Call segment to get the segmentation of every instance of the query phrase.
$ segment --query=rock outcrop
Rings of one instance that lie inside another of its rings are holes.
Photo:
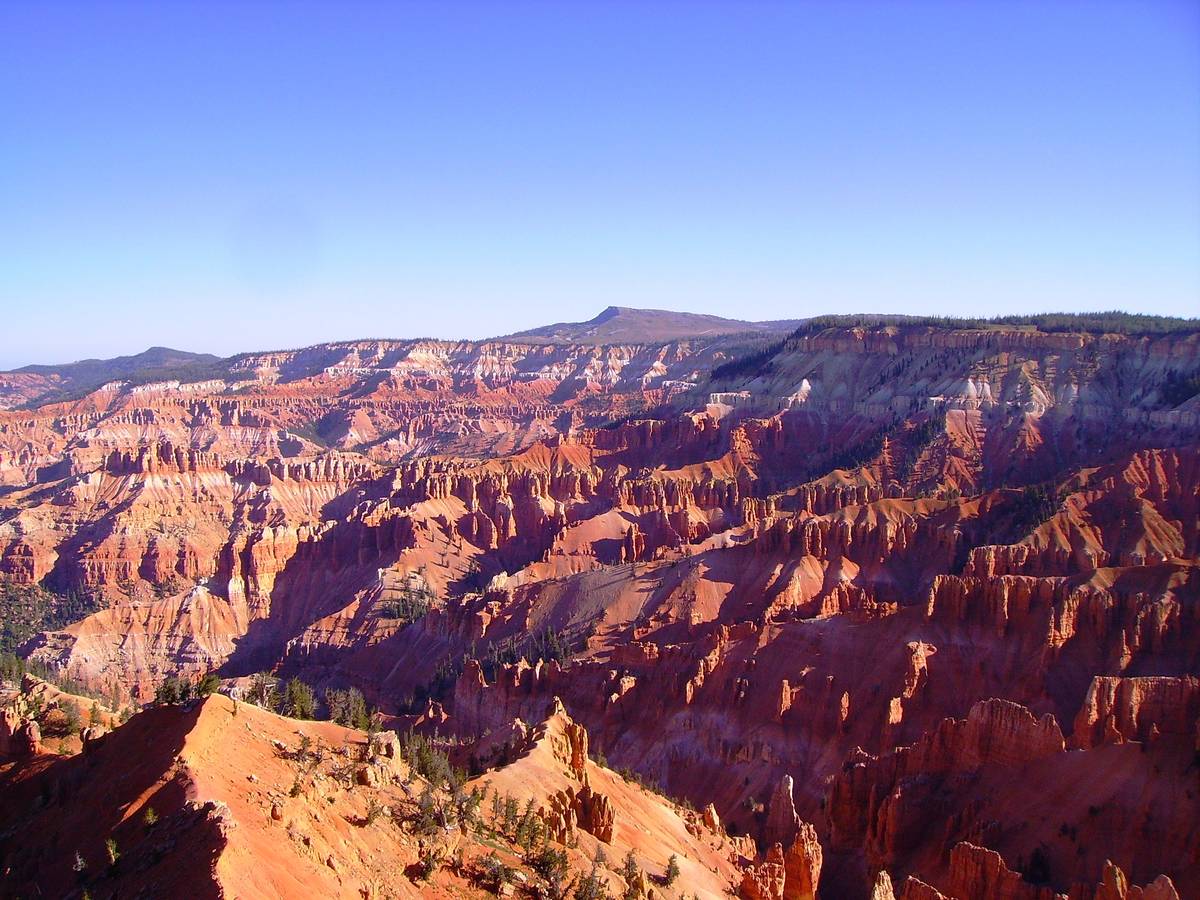
[[[41,750],[41,732],[37,721],[23,718],[12,709],[5,709],[0,712],[0,757],[23,759],[37,755]]]
[[[1110,677],[1098,676],[1093,678],[1075,723],[1073,741],[1076,746],[1083,748],[1128,741],[1151,741],[1165,734],[1195,737],[1200,719],[1200,677]]]
[[[801,822],[794,805],[793,794],[793,778],[789,775],[783,775],[768,803],[767,818],[764,833],[764,838],[768,844],[778,843],[784,846],[789,846],[800,828]]]
[[[833,783],[828,801],[833,847],[865,847],[872,865],[883,866],[895,861],[903,851],[913,846],[911,823],[926,816],[928,798],[945,778],[991,766],[1011,769],[1064,751],[1065,743],[1056,721],[1048,714],[1038,719],[1026,709],[1009,701],[993,699],[974,704],[965,720],[947,719],[915,744],[877,758],[857,749]]]
[[[795,837],[786,851],[780,843],[772,844],[763,860],[745,868],[739,894],[748,900],[812,900],[816,897],[822,864],[822,850],[814,826],[802,821],[798,826]]]

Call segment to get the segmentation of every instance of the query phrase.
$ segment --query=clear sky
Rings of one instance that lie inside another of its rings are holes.
[[[1183,315],[1200,315],[1200,3],[1159,0],[1128,2],[731,2],[373,3],[6,2],[0,4],[0,367],[130,353],[156,344],[223,354],[363,336],[482,336],[592,316],[608,304],[660,307],[760,319],[855,311],[970,314],[1119,308]]]

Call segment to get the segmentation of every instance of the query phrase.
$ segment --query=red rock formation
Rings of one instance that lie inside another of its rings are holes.
[[[785,873],[784,900],[813,900],[817,896],[822,864],[822,851],[815,828],[806,822],[801,824],[795,839],[785,854],[784,861]]]
[[[614,838],[615,814],[612,805],[607,796],[594,792],[586,781],[578,789],[572,786],[549,796],[542,814],[550,839],[563,844],[573,843],[577,829],[587,832],[603,842],[611,844]]]
[[[1143,887],[1130,884],[1121,869],[1110,861],[1106,861],[1102,881],[1090,896],[1090,900],[1179,900],[1179,895],[1170,878],[1162,874],[1152,882]],[[1073,891],[1071,900],[1089,900],[1089,896],[1081,891],[1077,892]]]
[[[948,881],[948,888],[951,896],[974,897],[992,897],[998,900],[1056,900],[1056,893],[1050,887],[1040,887],[1023,880],[1020,874],[1008,869],[1000,855],[985,848],[964,842],[956,845],[951,852]]]
[[[905,816],[922,815],[918,807],[907,813],[908,800],[900,785],[914,776],[945,775],[976,770],[985,765],[1011,767],[1064,751],[1064,739],[1052,715],[1037,719],[1024,708],[1008,701],[990,700],[975,704],[965,720],[946,719],[936,730],[912,746],[901,748],[883,757],[873,757],[859,750],[851,756],[844,771],[834,779],[829,802],[832,841],[835,847],[867,846],[872,863],[879,867],[895,860],[906,843],[911,848],[914,837]]]
[[[801,821],[795,809],[793,798],[793,778],[785,774],[781,779],[770,799],[767,809],[767,819],[764,831],[764,838],[768,844],[780,843],[783,847],[790,845],[800,829]]]
[[[868,900],[896,900],[891,879],[886,870],[881,869],[877,874],[871,890]]]
[[[762,370],[705,385],[708,371],[740,345],[728,338],[598,348],[573,343],[356,341],[240,357],[211,382],[108,385],[78,400],[0,413],[0,575],[96,596],[100,612],[35,638],[21,652],[99,687],[147,696],[165,674],[300,674],[318,686],[357,684],[399,722],[475,742],[489,760],[509,759],[525,741],[513,721],[540,722],[555,695],[608,758],[712,809],[711,821],[789,854],[803,819],[819,822],[829,894],[886,889],[864,877],[888,865],[903,896],[919,882],[949,891],[950,848],[968,843],[998,854],[1011,874],[1044,842],[1058,889],[1095,882],[1106,857],[1144,884],[1166,871],[1186,892],[1200,889],[1200,872],[1186,863],[1193,812],[1180,762],[1197,747],[1196,673],[1200,652],[1200,422],[1194,401],[1167,409],[1163,373],[1200,370],[1200,340],[1195,335],[1143,338],[909,326],[831,330],[788,338]],[[584,841],[624,838],[566,732],[571,755],[552,815]],[[24,402],[61,384],[13,373],[0,376],[0,402]],[[1061,783],[1077,786],[1034,826],[1007,795],[1035,807]],[[1085,778],[1091,768],[1147,787],[1140,801],[1114,781]],[[1064,753],[1056,722],[1074,722],[1073,754]],[[776,871],[768,860],[750,880],[768,892]],[[548,632],[556,639],[555,661],[535,659]],[[1010,882],[986,865],[976,877]]]
[[[794,839],[786,851],[780,843],[772,844],[764,860],[746,867],[740,889],[741,896],[750,900],[815,900],[822,864],[822,851],[814,826],[803,821],[798,826]]]
[[[1160,876],[1144,887],[1130,885],[1121,869],[1108,861],[1105,866],[1102,881],[1093,887],[1078,884],[1067,894],[1057,893],[1050,888],[1031,884],[1009,869],[999,855],[982,847],[963,842],[955,846],[951,853],[948,880],[941,892],[913,877],[907,878],[900,900],[938,900],[942,898],[963,898],[986,897],[1001,900],[1127,900],[1179,900],[1179,896],[1168,876]],[[889,882],[888,892],[880,896],[891,897]]]
[[[28,758],[41,752],[41,738],[40,729],[36,721],[22,718],[14,709],[5,709],[0,712],[0,757],[20,758]]]
[[[784,853],[780,844],[774,844],[770,849],[765,860],[761,863],[747,868],[740,886],[740,896],[746,900],[782,900],[785,883]]]
[[[1181,735],[1189,739],[1197,734],[1197,724],[1200,720],[1200,678],[1137,677],[1123,678],[1098,676],[1093,678],[1083,705],[1075,721],[1073,744],[1084,749],[1107,743],[1154,740],[1164,734]]]

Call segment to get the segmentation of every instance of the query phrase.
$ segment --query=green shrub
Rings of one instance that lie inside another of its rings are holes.
[[[603,860],[599,857],[593,863],[592,869],[588,874],[578,881],[574,894],[574,900],[607,900],[609,896],[606,884],[601,875]]]
[[[414,874],[418,880],[427,881],[441,864],[442,852],[439,848],[429,847],[423,847],[419,852],[418,862],[414,864]]]
[[[549,881],[557,878],[561,880],[568,873],[569,863],[566,851],[546,846],[526,857],[526,861],[537,874]]]
[[[513,881],[515,874],[515,870],[503,862],[496,853],[492,852],[479,862],[479,871],[477,879],[482,888],[498,893],[506,885]]]
[[[640,872],[633,849],[630,849],[624,859],[620,872],[621,876],[628,884],[632,884],[637,878]]]
[[[220,687],[220,678],[214,673],[211,672],[204,675],[196,685],[195,692],[198,697],[206,697],[216,692]]]
[[[71,700],[67,700],[62,703],[62,708],[65,715],[66,723],[66,733],[72,735],[78,734],[81,730],[82,720],[80,709],[77,703]]]
[[[398,599],[381,604],[379,608],[379,614],[382,618],[395,619],[407,624],[420,620],[428,613],[434,595],[426,589],[413,589],[405,588]]]

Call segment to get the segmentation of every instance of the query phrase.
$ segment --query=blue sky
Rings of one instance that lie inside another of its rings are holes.
[[[608,304],[663,307],[761,320],[846,311],[976,314],[1118,308],[1184,315],[1200,314],[1200,6],[1192,2],[756,2],[360,3],[49,3],[8,0],[0,12],[0,367],[136,352],[152,344],[223,353],[362,336],[481,336],[591,316]]]

